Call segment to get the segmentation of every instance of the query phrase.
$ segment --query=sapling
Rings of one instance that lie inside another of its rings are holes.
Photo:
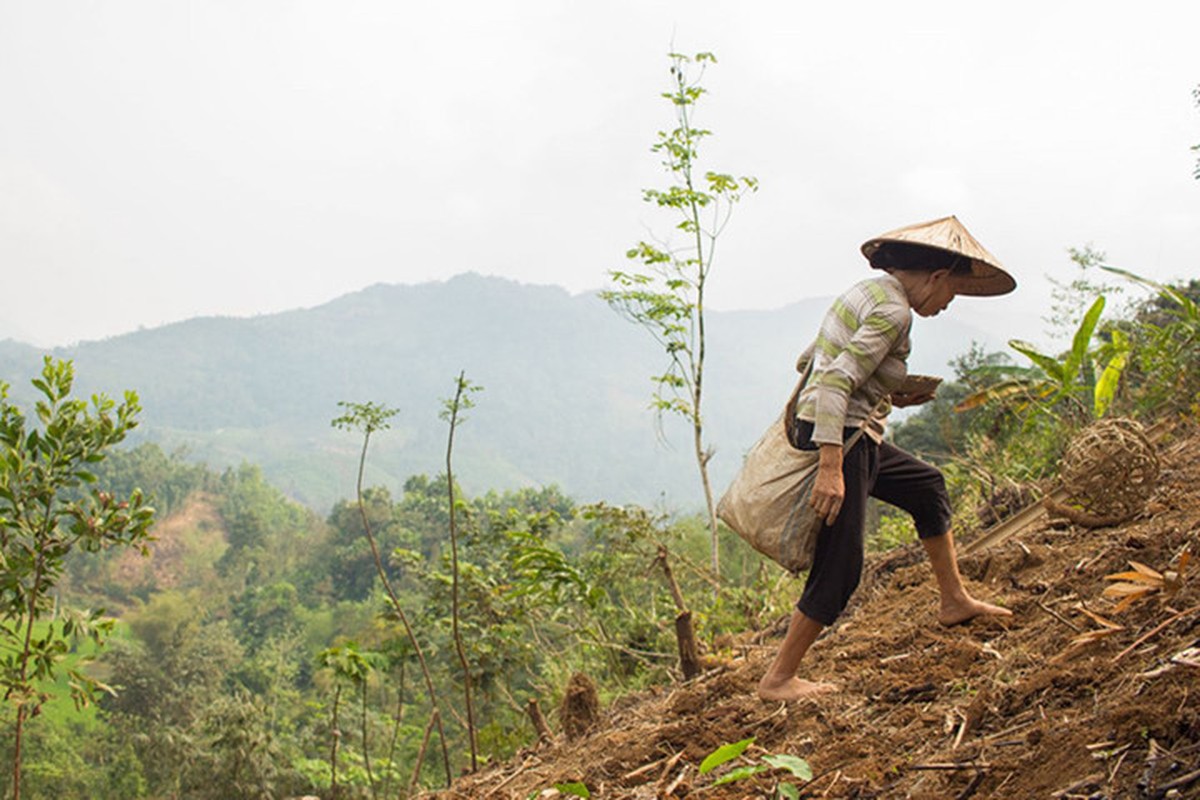
[[[393,614],[401,623],[417,657],[431,705],[431,714],[424,741],[428,741],[429,731],[436,727],[441,745],[447,788],[452,780],[447,743],[441,719],[439,699],[423,651],[388,576],[367,514],[362,485],[369,442],[373,433],[390,427],[389,421],[399,410],[371,402],[355,403],[341,401],[338,405],[347,412],[331,421],[331,425],[337,429],[362,432],[363,437],[356,482],[356,496],[364,531],[369,543],[377,572],[391,605]],[[410,792],[418,780],[425,750],[423,745],[410,782]]]
[[[465,378],[465,372],[461,372],[456,381],[456,389],[453,398],[446,400],[440,416],[448,425],[447,445],[445,458],[449,515],[449,529],[451,541],[452,573],[452,631],[457,653],[463,673],[464,690],[468,732],[470,744],[472,773],[477,770],[477,741],[471,687],[471,676],[469,663],[464,650],[460,628],[458,548],[456,502],[453,476],[452,459],[455,432],[458,425],[465,421],[462,412],[475,406],[470,396],[482,389]]]
[[[642,241],[625,253],[628,259],[641,263],[641,270],[609,272],[615,288],[602,292],[601,297],[631,321],[645,328],[664,349],[669,363],[665,372],[652,378],[656,385],[652,406],[660,417],[668,412],[682,416],[691,425],[694,453],[705,497],[711,540],[711,565],[714,577],[719,578],[718,526],[708,468],[713,452],[704,441],[702,406],[706,349],[705,293],[714,261],[715,245],[729,219],[734,204],[757,187],[757,179],[707,171],[701,175],[697,162],[700,142],[712,132],[696,126],[693,117],[696,104],[707,91],[699,85],[707,65],[717,63],[713,54],[705,52],[692,57],[671,52],[671,90],[661,95],[671,103],[677,127],[660,133],[651,151],[661,154],[674,183],[664,189],[644,189],[643,200],[677,214],[676,230],[681,231],[687,243],[679,247]]]

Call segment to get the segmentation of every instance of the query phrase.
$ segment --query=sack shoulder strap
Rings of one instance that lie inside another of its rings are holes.
[[[793,441],[796,424],[796,409],[799,398],[812,374],[816,343],[815,342],[798,357],[796,368],[802,374],[785,407],[784,418],[788,441]],[[876,414],[882,411],[888,401],[888,396],[884,395],[875,406],[855,432],[844,444],[843,450],[848,453],[865,432],[867,427]]]

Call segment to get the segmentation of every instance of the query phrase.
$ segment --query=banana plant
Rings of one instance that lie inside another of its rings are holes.
[[[1200,399],[1200,385],[1194,366],[1200,354],[1200,305],[1197,294],[1198,285],[1194,278],[1189,284],[1165,285],[1117,267],[1101,265],[1102,269],[1154,290],[1158,295],[1134,320],[1133,335],[1138,342],[1136,367],[1144,378],[1139,383],[1139,405],[1161,414],[1173,409],[1185,408]]]
[[[1122,331],[1113,329],[1111,340],[1093,351],[1091,343],[1106,302],[1102,294],[1093,303],[1084,315],[1073,337],[1071,348],[1058,358],[1041,351],[1025,340],[1011,339],[1008,345],[1032,361],[1030,368],[1009,366],[994,368],[1005,376],[1003,380],[970,395],[956,406],[956,411],[965,411],[991,403],[1008,404],[1019,412],[1031,409],[1057,416],[1064,407],[1068,415],[1088,419],[1100,418],[1110,409],[1131,349],[1129,337]]]

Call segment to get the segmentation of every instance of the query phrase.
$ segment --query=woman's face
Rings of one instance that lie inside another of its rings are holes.
[[[914,312],[923,317],[933,317],[949,306],[956,294],[954,281],[950,271],[942,269],[930,272],[925,274],[925,280],[920,284],[917,296],[913,298],[912,307]]]

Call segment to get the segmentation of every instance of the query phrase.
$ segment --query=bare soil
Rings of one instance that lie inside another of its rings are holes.
[[[1200,644],[1200,578],[1193,569],[1174,596],[1154,595],[1115,615],[1104,592],[1106,575],[1126,570],[1131,559],[1165,571],[1186,548],[1200,556],[1200,437],[1193,429],[1162,446],[1164,469],[1159,488],[1142,516],[1117,527],[1089,529],[1049,521],[961,562],[969,587],[978,597],[1003,603],[1015,612],[1012,620],[978,620],[948,629],[936,623],[936,586],[915,545],[872,561],[852,609],[813,646],[802,675],[839,684],[841,692],[798,703],[765,703],[754,692],[787,621],[708,656],[714,666],[696,679],[620,699],[604,709],[590,733],[571,741],[562,736],[461,780],[441,798],[558,796],[554,783],[582,780],[594,798],[768,798],[784,772],[767,773],[721,786],[697,770],[704,757],[723,744],[756,737],[741,765],[768,753],[794,754],[809,761],[815,777],[800,787],[802,797],[857,798],[1111,798],[1200,797],[1200,669],[1184,652]],[[1086,645],[1071,647],[1072,638],[1101,627],[1081,607],[1118,622],[1123,628]]]
[[[155,522],[152,532],[153,540],[147,544],[148,557],[133,548],[121,553],[114,561],[112,580],[119,585],[133,587],[146,591],[162,591],[196,585],[211,577],[207,566],[197,575],[198,564],[211,564],[216,557],[190,558],[195,552],[218,553],[225,545],[225,527],[211,497],[203,493],[196,493],[176,512]]]

